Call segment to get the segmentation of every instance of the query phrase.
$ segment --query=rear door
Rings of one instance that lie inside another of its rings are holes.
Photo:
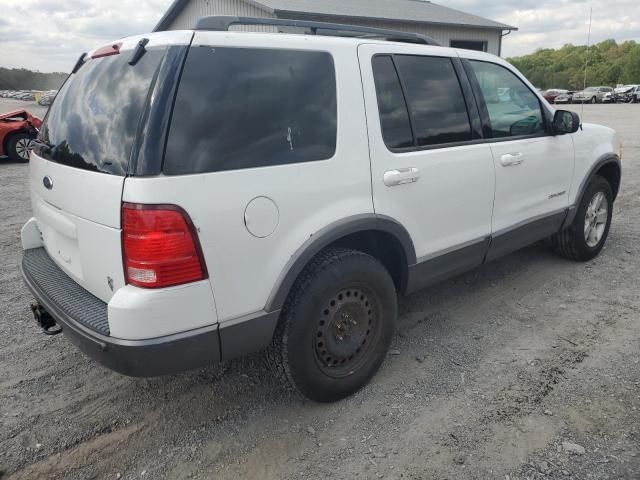
[[[124,284],[121,249],[120,226],[121,198],[129,164],[156,74],[167,49],[167,42],[188,44],[192,34],[182,33],[153,37],[146,47],[146,52],[134,66],[129,64],[138,39],[125,40],[111,55],[87,60],[77,72],[71,75],[57,96],[47,115],[41,130],[40,139],[42,143],[32,154],[30,170],[30,184],[33,208],[47,252],[60,268],[86,289],[107,303],[116,290]]]
[[[434,281],[443,276],[480,264],[486,251],[487,240],[490,235],[495,183],[493,161],[489,145],[483,143],[477,109],[464,73],[454,50],[444,48],[404,45],[365,45],[359,47],[359,57],[363,79],[369,133],[374,205],[377,214],[388,216],[400,222],[408,231],[413,239],[419,263],[430,265],[413,278],[420,285],[410,285],[410,289]]]

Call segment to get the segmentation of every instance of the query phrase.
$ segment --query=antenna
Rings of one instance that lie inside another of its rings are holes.
[[[583,86],[584,91],[587,87],[587,76],[589,55],[591,34],[592,24],[592,18],[593,10],[592,3],[590,3],[590,8],[589,21],[587,41],[587,45],[585,57],[585,64]],[[585,116],[584,115],[584,100],[581,107],[581,117]]]

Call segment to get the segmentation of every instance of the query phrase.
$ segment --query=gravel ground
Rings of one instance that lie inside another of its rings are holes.
[[[16,267],[20,257],[19,229],[30,214],[26,184],[27,166],[0,160],[0,187],[3,207],[0,213],[0,468],[11,479],[257,478],[262,479],[322,478],[453,479],[640,479],[640,241],[640,105],[585,106],[584,119],[617,128],[625,145],[623,192],[616,204],[610,239],[600,258],[588,264],[572,263],[556,257],[539,244],[402,300],[399,327],[391,354],[372,384],[350,399],[333,405],[315,405],[283,390],[267,371],[260,356],[219,367],[159,379],[130,379],[108,371],[83,356],[62,337],[40,335],[28,311],[31,300]],[[0,101],[0,112],[12,108]]]

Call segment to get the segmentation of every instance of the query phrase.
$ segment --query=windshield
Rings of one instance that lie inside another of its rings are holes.
[[[52,161],[77,168],[122,176],[126,174],[130,157],[151,84],[164,52],[165,48],[149,50],[134,67],[128,64],[130,52],[87,61],[77,73],[71,75],[58,94],[45,119],[39,139],[48,146],[37,149],[36,153]]]
[[[584,90],[586,92],[593,92],[597,91],[597,88],[595,87],[589,87]]]

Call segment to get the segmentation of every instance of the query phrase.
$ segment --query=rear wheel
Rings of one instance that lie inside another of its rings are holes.
[[[7,153],[10,159],[15,162],[28,162],[30,153],[33,147],[34,143],[32,136],[24,133],[17,133],[19,134],[12,135],[7,143]]]
[[[603,177],[595,176],[588,186],[582,199],[573,222],[568,228],[552,236],[551,240],[555,251],[560,255],[571,260],[582,261],[591,260],[599,254],[604,246],[610,229],[613,209],[613,193],[610,185]]]
[[[598,98],[594,97],[592,98],[590,103],[592,104],[596,104],[597,103],[597,99]]]
[[[271,347],[268,351],[268,360],[276,374],[309,399],[320,402],[333,402],[351,395],[366,385],[383,363],[392,340],[397,314],[397,296],[392,278],[382,264],[372,257],[361,252],[342,248],[329,248],[318,255],[304,270],[296,282],[287,300]]]

